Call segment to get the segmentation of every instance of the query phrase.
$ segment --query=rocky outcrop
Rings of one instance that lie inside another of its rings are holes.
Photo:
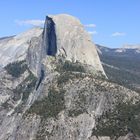
[[[27,57],[27,60],[30,68],[35,75],[38,75],[40,72],[41,63],[42,59],[46,57],[46,55],[49,56],[54,56],[57,58],[61,57],[65,60],[68,60],[72,62],[79,62],[86,65],[87,69],[89,68],[94,74],[96,71],[100,71],[105,75],[104,71],[101,64],[97,53],[96,48],[91,39],[89,34],[85,30],[83,26],[78,19],[69,15],[62,14],[62,15],[51,16],[47,16],[46,19],[44,26],[44,31],[40,28],[34,28],[26,32],[19,35],[8,38],[1,39],[0,42],[0,66],[3,67],[10,63],[23,60]]]
[[[66,60],[70,60],[71,62],[75,62],[77,61],[81,63],[86,64],[93,66],[93,69],[104,72],[98,56],[95,45],[93,43],[89,34],[85,30],[83,26],[78,19],[69,15],[62,14],[62,15],[51,16],[55,24],[57,40],[57,49],[58,47],[57,55],[65,56]]]
[[[121,137],[117,140],[140,140],[140,138],[139,138],[134,134],[131,132],[129,132],[126,136],[122,137]]]
[[[34,28],[32,29],[27,31],[23,33],[16,36],[0,40],[0,66],[3,67],[10,63],[17,61],[20,61],[25,59],[27,54],[27,50],[29,46],[29,41],[30,43],[31,38],[36,37],[37,37],[42,33],[42,29],[40,28]]]
[[[58,59],[63,57],[63,60],[68,60],[73,63],[78,62],[85,65],[86,65],[87,70],[89,68],[91,72],[95,73],[99,71],[104,75],[105,75],[104,71],[100,62],[100,60],[97,53],[96,48],[91,39],[90,36],[85,30],[83,26],[78,19],[69,15],[61,15],[51,16],[47,16],[46,19],[43,32],[41,37],[38,42],[38,45],[33,45],[35,44],[33,43],[37,41],[32,40],[29,49],[32,51],[28,55],[34,59],[34,57],[38,59],[36,65],[34,62],[35,67],[34,67],[33,71],[36,71],[36,67],[38,67],[38,61],[39,59],[41,64],[42,63],[41,61],[47,57],[45,56],[54,56]],[[32,53],[33,49],[38,50],[37,52]],[[32,61],[30,63],[32,68],[33,68]],[[30,47],[34,46],[31,49]]]

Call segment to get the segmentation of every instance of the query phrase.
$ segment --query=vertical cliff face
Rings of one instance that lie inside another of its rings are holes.
[[[43,36],[43,45],[45,46],[46,50],[46,55],[53,56],[55,56],[57,52],[57,46],[56,37],[55,24],[53,20],[51,20],[53,19],[47,16],[46,19],[44,27]]]
[[[40,77],[41,73],[41,69],[42,70],[46,73],[53,69],[54,69],[52,62],[51,64],[50,56],[55,58],[56,60],[63,59],[63,62],[67,60],[73,63],[81,63],[81,65],[84,65],[87,72],[91,72],[98,74],[99,70],[104,76],[105,74],[95,47],[95,46],[91,40],[90,36],[85,30],[83,26],[78,19],[69,15],[65,15],[64,14],[60,15],[52,16],[47,16],[45,21],[44,28],[42,34],[38,37],[32,38],[30,42],[30,47],[29,45],[27,59],[30,69],[36,76]]]
[[[78,62],[92,66],[94,70],[101,71],[103,74],[104,72],[100,60],[97,53],[96,48],[90,36],[84,28],[82,24],[81,24],[79,20],[72,16],[64,14],[60,14],[62,15],[50,16],[51,17],[55,24],[55,28],[57,39],[57,55],[64,56],[66,60],[70,60],[68,61],[74,62],[78,61]]]
[[[98,71],[102,72],[103,75],[105,75],[104,71],[97,53],[96,48],[91,39],[90,35],[85,30],[83,26],[78,19],[69,15],[62,14],[62,15],[51,16],[47,16],[46,19],[43,32],[37,45],[36,46],[31,44],[32,45],[35,51],[31,53],[29,51],[29,56],[33,58],[33,59],[35,58],[41,57],[37,60],[41,61],[38,63],[42,63],[42,60],[47,62],[48,61],[46,57],[49,56],[55,56],[56,59],[63,58],[63,60],[67,60],[74,63],[78,62],[82,64],[87,66],[86,68],[90,67],[90,71],[93,71],[98,73]],[[38,69],[38,64],[34,63],[35,67],[31,66],[34,72],[36,69]],[[33,49],[29,48],[32,52]],[[33,60],[30,63],[32,63]],[[34,45],[34,40],[33,43]]]

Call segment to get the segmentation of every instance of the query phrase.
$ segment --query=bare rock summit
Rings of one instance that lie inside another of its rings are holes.
[[[61,15],[50,16],[54,22],[55,26],[56,35],[57,39],[57,46],[58,52],[57,50],[57,55],[61,55],[65,56],[66,60],[72,61],[75,62],[77,61],[81,63],[93,66],[93,68],[104,73],[100,60],[97,53],[96,48],[89,34],[84,28],[84,27],[77,18],[74,17],[69,15],[63,14],[59,14]]]

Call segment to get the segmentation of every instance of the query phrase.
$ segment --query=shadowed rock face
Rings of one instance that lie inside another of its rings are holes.
[[[44,71],[45,70],[41,69],[40,77],[38,83],[36,87],[36,91],[37,90],[41,83],[44,78]]]
[[[46,50],[46,54],[51,56],[55,56],[57,52],[57,48],[56,37],[55,28],[55,24],[52,19],[53,18],[51,18],[47,16],[46,19],[44,27],[43,36],[43,40],[44,44],[43,45],[45,46]]]

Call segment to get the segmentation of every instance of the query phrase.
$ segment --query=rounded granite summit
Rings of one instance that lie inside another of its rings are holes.
[[[65,23],[72,24],[76,24],[74,25],[78,24],[82,24],[80,22],[80,20],[73,16],[68,14],[59,14],[57,15],[47,15],[50,17],[55,21],[53,22],[63,22],[63,24]]]
[[[58,14],[60,15],[55,15],[53,16],[51,15],[47,17],[53,18],[52,19],[55,24],[56,39],[57,45],[57,54],[55,54],[61,56],[59,55],[65,56],[66,60],[72,61],[74,62],[78,61],[78,62],[92,66],[94,70],[100,71],[103,73],[104,73],[96,48],[96,47],[92,41],[90,34],[87,32],[81,22],[76,18],[70,15],[64,14]]]

